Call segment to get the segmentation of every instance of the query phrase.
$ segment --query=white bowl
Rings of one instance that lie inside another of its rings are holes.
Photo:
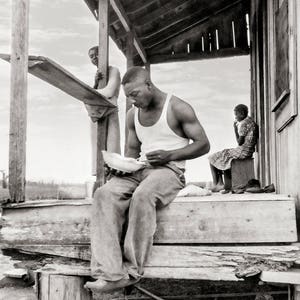
[[[117,153],[108,152],[103,150],[102,149],[103,158],[106,164],[111,168],[124,172],[132,173],[142,168],[146,165],[144,162],[137,161],[136,159],[127,157],[124,157]]]

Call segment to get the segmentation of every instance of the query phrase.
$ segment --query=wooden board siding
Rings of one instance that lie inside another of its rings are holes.
[[[300,54],[299,47],[300,25],[299,19],[300,13],[300,2],[296,0],[281,1],[281,10],[286,10],[288,4],[288,30],[285,22],[281,24],[278,19],[278,1],[267,1],[267,16],[265,21],[267,28],[267,38],[260,41],[264,49],[268,48],[266,64],[267,70],[265,80],[260,87],[264,85],[268,93],[266,100],[265,112],[267,117],[266,122],[270,125],[266,128],[269,138],[265,141],[271,152],[266,154],[270,156],[270,181],[276,185],[277,192],[289,194],[296,198],[297,216],[298,220],[300,216],[299,202],[300,196],[299,180],[300,172],[300,158],[299,154],[300,144],[300,123],[297,114],[300,108],[299,97],[300,83],[298,71],[300,68]],[[289,72],[289,82],[281,87],[280,92],[286,92],[286,97],[278,91],[278,77],[280,68]],[[288,46],[288,53],[285,53],[285,58],[288,54],[288,61],[279,55],[280,51],[284,54],[283,48],[276,53],[278,47],[285,47]],[[287,36],[282,39],[276,36],[276,25],[283,28],[277,28],[277,32]],[[284,65],[278,65],[282,60]],[[281,88],[289,88],[285,91]],[[257,103],[256,107],[262,104]],[[298,230],[300,224],[298,221]],[[269,170],[262,170],[266,172]]]
[[[215,196],[178,198],[166,208],[158,211],[157,218],[158,223],[154,241],[159,244],[168,243],[180,244],[191,243],[232,243],[293,242],[297,240],[296,229],[294,200],[283,195],[230,195],[226,197]],[[1,239],[2,244],[10,245],[19,244],[56,244],[65,245],[89,243],[89,215],[90,203],[82,201],[59,201],[50,202],[30,203],[12,208],[4,208],[2,220]]]

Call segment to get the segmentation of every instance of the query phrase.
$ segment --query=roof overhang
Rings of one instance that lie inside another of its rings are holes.
[[[110,4],[109,13],[109,34],[123,53],[126,55],[126,40],[130,31],[133,35],[134,51],[134,65],[141,65],[147,63],[158,63],[224,57],[249,54],[249,36],[247,18],[250,8],[250,0],[178,0],[142,0],[138,1],[132,0],[109,0]],[[98,0],[84,0],[97,20]]]

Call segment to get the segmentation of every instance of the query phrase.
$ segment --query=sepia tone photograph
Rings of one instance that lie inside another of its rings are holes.
[[[300,128],[298,95],[300,91],[300,0],[0,0],[0,300],[300,300],[300,244],[297,239],[300,226]]]

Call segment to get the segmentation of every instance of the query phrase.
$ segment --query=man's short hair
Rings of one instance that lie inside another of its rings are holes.
[[[243,104],[241,104],[237,105],[234,109],[236,111],[240,112],[246,116],[248,115],[248,108],[247,106]]]
[[[129,68],[123,77],[122,81],[122,85],[124,85],[130,82],[133,82],[141,79],[145,79],[145,81],[150,80],[150,75],[148,71],[142,67],[135,66],[130,68]]]
[[[89,54],[90,52],[91,51],[96,50],[98,53],[98,46],[95,46],[91,47],[88,51]]]

